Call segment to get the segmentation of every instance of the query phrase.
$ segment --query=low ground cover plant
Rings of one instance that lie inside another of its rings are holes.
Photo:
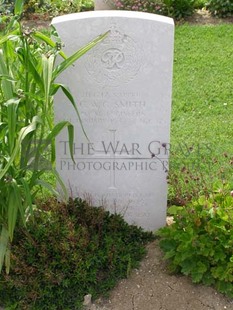
[[[233,12],[233,1],[231,0],[209,0],[206,5],[207,9],[214,15],[220,17],[227,17],[232,16]]]
[[[11,306],[15,309],[31,309],[35,310],[50,309],[80,309],[85,294],[92,294],[94,298],[105,293],[116,284],[117,280],[127,277],[132,268],[137,267],[139,262],[145,254],[145,244],[154,239],[153,234],[144,232],[139,228],[127,224],[120,215],[111,214],[102,208],[92,207],[80,199],[70,200],[68,204],[60,203],[54,199],[40,204],[40,208],[35,213],[34,219],[29,220],[26,231],[23,227],[18,228],[12,247],[12,265],[10,274],[2,273],[0,277],[0,301],[5,306]]]
[[[215,184],[215,189],[213,192],[200,197],[184,206],[172,206],[168,209],[168,213],[173,216],[175,222],[171,226],[160,229],[157,235],[161,238],[160,245],[165,254],[165,259],[168,260],[171,271],[176,272],[180,272],[191,277],[193,283],[203,283],[207,285],[213,285],[221,292],[233,298],[233,199],[233,185],[226,184]]]
[[[165,5],[163,13],[168,16],[172,17],[176,19],[179,19],[192,15],[194,11],[195,7],[196,0],[163,0],[163,1]]]

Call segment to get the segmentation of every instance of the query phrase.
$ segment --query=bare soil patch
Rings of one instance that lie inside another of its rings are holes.
[[[186,19],[186,22],[190,24],[207,25],[214,25],[224,23],[233,23],[233,17],[223,18],[225,19],[212,16],[207,10],[203,9],[202,10],[198,10],[191,16]]]
[[[194,285],[189,278],[181,275],[174,275],[169,272],[167,264],[163,259],[162,253],[158,245],[158,239],[147,246],[148,254],[142,262],[139,269],[133,271],[129,278],[122,281],[112,291],[108,300],[97,301],[96,306],[92,305],[92,309],[105,310],[225,310],[223,309],[232,310],[233,308],[233,300],[230,299],[219,293],[217,293],[215,289],[201,285]]]

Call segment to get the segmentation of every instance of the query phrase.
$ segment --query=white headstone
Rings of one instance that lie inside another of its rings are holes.
[[[103,205],[112,212],[121,213],[128,222],[138,225],[147,230],[154,230],[165,225],[167,200],[167,178],[170,126],[174,25],[172,19],[152,14],[135,12],[117,11],[96,11],[69,15],[56,18],[52,21],[65,45],[65,52],[69,55],[99,35],[109,30],[109,35],[105,39],[77,61],[75,65],[64,73],[60,81],[69,86],[76,100],[83,124],[89,140],[86,139],[74,110],[61,93],[56,99],[55,106],[55,116],[57,121],[68,120],[75,124],[75,165],[69,157],[67,132],[62,133],[56,143],[57,151],[57,168],[72,196],[91,197],[93,205]]]

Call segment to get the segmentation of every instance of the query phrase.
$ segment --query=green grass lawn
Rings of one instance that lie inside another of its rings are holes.
[[[219,143],[224,147],[224,151],[228,151],[224,144],[228,144],[232,151],[233,146],[231,138],[233,135],[233,119],[232,115],[233,109],[233,25],[221,25],[217,26],[176,26],[175,41],[174,69],[173,90],[172,136],[172,142],[177,141],[178,137],[190,142],[205,142],[217,144]]]
[[[186,164],[193,174],[200,172],[209,184],[214,182],[214,180],[219,178],[218,172],[221,167],[225,167],[225,177],[227,181],[232,181],[232,174],[233,166],[229,164],[230,160],[233,156],[233,25],[226,24],[211,26],[196,26],[184,25],[176,27],[175,38],[174,68],[173,87],[172,115],[171,136],[171,148],[170,169],[171,173],[178,172],[176,171]]]

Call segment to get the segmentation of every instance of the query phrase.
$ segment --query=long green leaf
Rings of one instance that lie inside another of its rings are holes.
[[[15,143],[15,136],[17,121],[17,110],[20,99],[19,99],[14,98],[10,99],[3,105],[7,107],[7,114],[8,130],[9,148],[10,155],[12,153]]]
[[[68,58],[59,64],[55,70],[54,69],[53,80],[54,80],[65,70],[69,67],[78,59],[97,44],[100,42],[108,35],[109,31],[104,34],[99,36],[95,39],[80,49]]]
[[[16,35],[20,34],[19,33],[19,29],[16,29],[12,31],[13,32],[8,33],[4,36],[0,38],[0,45],[1,45],[8,41],[13,37],[15,36],[16,39]]]
[[[53,129],[47,136],[45,140],[47,142],[43,146],[44,149],[51,143],[63,129],[63,128],[67,127],[68,131],[69,139],[69,148],[71,157],[74,162],[73,153],[74,133],[74,128],[72,124],[70,122],[66,121],[61,121],[55,125]]]
[[[6,254],[9,241],[9,235],[8,231],[5,226],[2,226],[2,229],[0,239],[0,273],[2,270],[2,266],[3,268],[5,254]]]
[[[24,201],[25,206],[25,210],[28,209],[29,213],[29,215],[32,215],[33,213],[32,198],[31,193],[31,189],[28,184],[25,180],[25,179],[21,178],[23,179],[20,180],[23,186],[23,191],[25,198],[25,203]],[[25,217],[21,218],[23,219],[23,223],[26,224],[25,219]]]
[[[53,194],[58,197],[59,195],[59,194],[54,188],[51,184],[43,180],[38,180],[37,179],[36,184],[41,186],[47,189]]]
[[[6,100],[11,99],[13,96],[13,85],[11,81],[7,80],[2,80],[1,85],[2,83],[2,89],[5,101]],[[2,49],[1,51],[0,49],[0,74],[3,75],[10,76],[10,75],[5,63],[5,60]]]
[[[54,64],[54,60],[55,58],[53,54],[48,57],[47,57],[44,55],[42,55],[42,62],[43,74],[43,78],[45,97],[45,103],[47,109],[48,107],[50,94],[50,90],[52,79],[53,68]],[[50,111],[46,110],[45,113],[49,112]]]
[[[22,128],[19,134],[19,136],[16,142],[15,147],[8,162],[4,168],[0,171],[0,179],[3,177],[11,166],[20,149],[21,144],[23,140],[27,135],[33,131],[37,130],[36,129],[37,124],[42,122],[41,121],[40,118],[36,116],[36,117],[33,118],[33,120],[31,124],[27,126]]]
[[[29,54],[27,58],[27,63],[28,69],[30,73],[33,77],[33,80],[37,83],[40,88],[43,93],[44,91],[44,86],[43,81],[41,77],[39,71],[38,73],[38,68],[36,67],[38,60],[34,58],[32,54]],[[25,61],[25,57],[24,52],[22,48],[18,48],[17,50],[17,54],[20,56],[19,59],[22,63],[23,65]]]
[[[69,197],[68,192],[64,184],[64,183],[61,178],[58,172],[57,172],[54,168],[53,173],[56,178],[57,182],[59,185],[63,193],[63,195],[62,199],[67,202]]]
[[[16,80],[14,78],[8,75],[2,74],[0,74],[0,79],[2,80],[6,80],[10,82],[14,82],[15,84]]]
[[[15,1],[14,14],[17,15],[21,15],[23,11],[24,0],[17,0]]]
[[[9,274],[10,270],[10,264],[11,266],[10,257],[11,251],[9,242],[8,244],[5,255],[5,259],[6,273]]]
[[[21,15],[15,15],[13,16],[9,19],[9,23],[7,24],[5,29],[5,33],[8,33],[12,31],[11,29],[15,29],[19,30],[20,33],[22,28],[19,22]]]
[[[35,31],[32,35],[33,37],[41,40],[46,43],[50,46],[54,48],[56,48],[57,44],[49,37],[42,33],[38,31]],[[59,51],[60,56],[64,58],[65,59],[67,59],[67,57],[63,51],[61,51],[63,50]]]
[[[15,180],[13,180],[11,186],[11,188],[9,192],[8,203],[8,227],[9,237],[11,241],[13,240],[13,236],[16,222],[19,210],[22,209],[22,202],[19,187],[18,189],[18,185]]]
[[[69,146],[70,154],[71,157],[73,162],[75,162],[73,155],[74,155],[73,153],[74,137],[74,127],[71,123],[67,125],[68,131]]]
[[[73,97],[69,89],[69,88],[62,84],[54,84],[54,93],[56,93],[60,87],[61,89],[66,96],[68,98],[76,112],[77,115],[83,132],[85,136],[87,139],[88,141],[88,138],[81,119],[80,114],[78,110],[77,106]]]

